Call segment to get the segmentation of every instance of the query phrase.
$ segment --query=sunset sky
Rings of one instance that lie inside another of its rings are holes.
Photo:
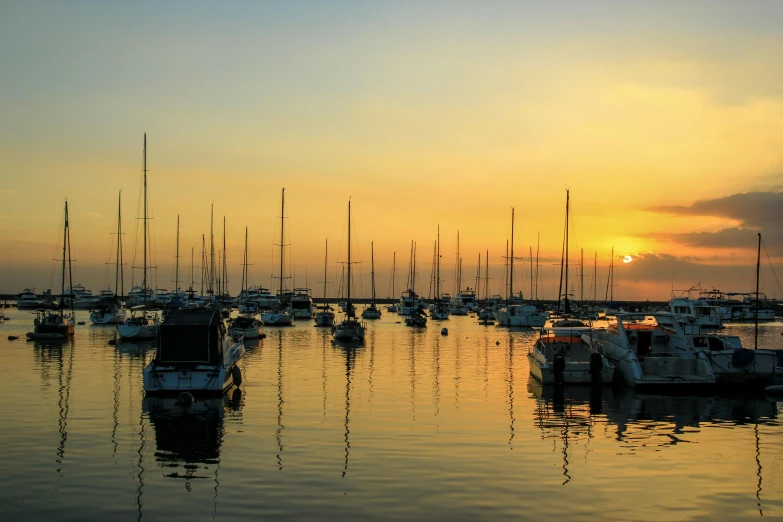
[[[245,225],[249,228],[251,283],[269,286],[279,231],[280,193],[285,186],[291,263],[298,287],[306,284],[322,295],[324,240],[329,239],[329,277],[333,295],[346,252],[346,203],[352,198],[355,256],[361,260],[362,293],[369,293],[370,242],[374,240],[378,296],[389,296],[392,255],[397,254],[397,295],[404,285],[412,240],[417,243],[418,290],[426,296],[437,226],[441,225],[443,289],[452,293],[458,231],[465,275],[473,283],[478,255],[490,251],[490,293],[502,293],[504,248],[511,231],[511,206],[516,210],[515,255],[527,258],[540,233],[539,297],[552,299],[562,246],[566,188],[572,193],[571,253],[585,250],[585,287],[591,287],[594,255],[598,257],[598,297],[604,298],[611,248],[615,248],[615,299],[668,299],[674,290],[698,285],[736,292],[750,291],[754,284],[757,232],[761,232],[778,278],[783,278],[783,7],[782,1],[720,2],[497,1],[493,2],[317,1],[267,2],[103,2],[3,0],[0,13],[0,293],[60,286],[52,273],[66,196],[71,210],[74,279],[96,292],[110,282],[106,266],[116,221],[118,191],[122,190],[125,260],[131,265],[140,190],[143,136],[146,131],[158,286],[172,288],[177,214],[181,216],[182,271],[189,271],[191,246],[200,257],[201,233],[209,233],[210,204],[214,204],[217,231],[226,215],[231,291],[239,291]],[[763,251],[761,287],[770,297],[783,293]],[[528,261],[518,261],[515,289],[529,294]]]

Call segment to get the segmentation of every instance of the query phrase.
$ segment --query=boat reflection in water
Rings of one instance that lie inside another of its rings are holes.
[[[191,481],[201,479],[213,479],[217,485],[220,454],[224,431],[224,417],[227,410],[241,411],[241,391],[235,387],[232,392],[219,397],[204,397],[190,403],[181,398],[146,396],[143,401],[143,411],[147,415],[154,430],[156,449],[154,454],[156,462],[169,470],[163,474],[167,478],[184,479],[186,488],[190,490]]]

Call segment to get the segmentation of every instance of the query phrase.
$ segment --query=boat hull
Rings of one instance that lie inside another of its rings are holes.
[[[156,339],[158,332],[158,324],[150,325],[132,325],[122,324],[117,326],[117,333],[121,339],[135,340],[150,339]]]
[[[124,309],[120,311],[104,313],[97,311],[92,312],[90,315],[90,319],[93,324],[104,325],[119,325],[125,322],[127,318],[127,313]]]
[[[293,323],[293,318],[290,314],[274,312],[270,312],[262,315],[262,321],[264,325],[269,326],[291,326]]]
[[[711,363],[717,384],[722,385],[765,386],[773,383],[776,375],[777,354],[770,350],[748,350],[752,355],[752,361],[742,365],[736,364],[734,350],[708,351],[707,356]]]
[[[577,363],[567,362],[563,374],[563,385],[593,385],[593,376],[591,372],[589,363]],[[530,374],[536,379],[543,384],[555,384],[555,377],[553,367],[549,362],[538,356],[537,352],[530,352],[528,356],[530,370]],[[611,385],[614,378],[615,367],[602,356],[601,383],[605,385]]]
[[[237,382],[237,377],[241,380],[241,372],[236,363],[245,355],[244,343],[240,340],[231,345],[224,355],[222,364],[215,365],[201,364],[182,366],[163,364],[157,364],[154,359],[143,369],[143,383],[146,394],[173,394],[185,392],[195,393],[220,394],[235,385],[239,386],[242,382]]]

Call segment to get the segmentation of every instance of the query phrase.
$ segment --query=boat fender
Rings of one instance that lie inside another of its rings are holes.
[[[234,365],[231,370],[232,376],[234,383],[237,387],[241,386],[242,382],[242,377],[240,368],[238,366]]]
[[[8,340],[17,340],[18,338],[18,336],[16,336],[10,335],[12,336],[8,336]]]
[[[590,367],[591,381],[594,386],[600,385],[602,380],[603,364],[603,359],[600,353],[593,352],[590,356]]]
[[[191,406],[195,401],[193,395],[189,392],[182,392],[178,397],[176,403],[179,407],[187,408]]]
[[[554,379],[555,385],[562,386],[564,383],[564,372],[566,365],[565,356],[562,354],[555,355],[553,366]]]
[[[266,334],[265,333],[261,333],[263,334],[260,334],[260,339],[264,339],[266,338]]]
[[[441,331],[441,335],[445,335],[444,336],[448,335],[448,329],[444,327]]]
[[[754,350],[745,349],[743,348],[739,348],[734,350],[732,358],[732,366],[740,368],[753,364],[755,356]]]

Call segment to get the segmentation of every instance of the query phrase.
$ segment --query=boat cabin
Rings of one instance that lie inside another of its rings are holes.
[[[218,311],[207,309],[172,310],[159,328],[158,346],[155,360],[157,364],[187,365],[204,364],[217,365],[223,361],[223,352],[222,343],[225,333],[225,328]]]

